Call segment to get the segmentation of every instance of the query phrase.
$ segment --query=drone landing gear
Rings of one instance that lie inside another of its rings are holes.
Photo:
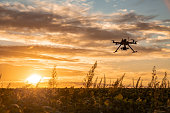
[[[136,53],[138,51],[134,51],[131,53]]]
[[[120,44],[119,46],[114,53],[116,53],[121,46]]]
[[[128,45],[131,49],[133,52],[131,53],[136,53],[138,51],[134,51],[134,49],[129,45]]]

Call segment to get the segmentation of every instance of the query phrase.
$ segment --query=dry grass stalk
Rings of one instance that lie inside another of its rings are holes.
[[[87,88],[91,87],[92,83],[92,80],[94,76],[94,72],[97,66],[97,60],[95,63],[89,71],[85,79],[84,80],[84,84],[83,84],[85,88]]]
[[[123,86],[122,83],[122,82],[124,78],[125,74],[121,77],[121,78],[116,80],[116,81],[113,85],[114,88],[119,88],[117,87],[121,88]]]
[[[0,76],[1,88],[3,88],[3,81],[1,80],[2,76],[2,74],[0,74]]]
[[[49,81],[49,87],[54,88],[58,87],[57,86],[57,74],[56,67],[55,65],[52,72],[51,79]]]
[[[136,88],[138,88],[138,87],[141,77],[139,77],[136,84]]]
[[[42,77],[36,85],[36,87],[37,89],[39,85],[42,79]]]
[[[154,65],[152,72],[152,80],[151,81],[148,85],[149,88],[156,88],[159,83],[157,81],[156,71],[156,67]]]
[[[106,78],[104,73],[104,81],[103,88],[106,88]]]
[[[98,88],[100,88],[102,81],[102,77],[97,87]]]
[[[111,82],[111,78],[110,80],[109,87],[113,86],[112,85]]]
[[[141,89],[143,86],[143,80],[141,80],[140,87]]]
[[[160,86],[160,88],[167,88],[168,87],[168,83],[167,74],[165,71],[165,76],[163,77],[162,82]]]
[[[96,79],[93,85],[93,88],[96,88],[98,79],[98,77],[96,77]]]

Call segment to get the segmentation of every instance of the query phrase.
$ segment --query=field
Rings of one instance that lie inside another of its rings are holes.
[[[152,78],[150,82],[149,82],[147,86],[143,86],[140,76],[136,83],[133,79],[133,86],[129,87],[122,84],[125,74],[119,78],[115,81],[108,84],[106,83],[106,79],[105,75],[98,83],[98,76],[94,81],[93,79],[95,74],[94,72],[97,65],[97,61],[91,68],[84,79],[83,88],[76,88],[72,87],[68,88],[57,88],[56,70],[55,66],[52,72],[51,78],[49,81],[49,88],[39,88],[40,80],[33,89],[29,84],[21,88],[10,88],[10,84],[5,88],[0,88],[0,113],[170,113],[170,88],[169,81],[167,78],[167,74],[165,71],[165,75],[160,83],[157,79],[155,66],[152,71]]]
[[[163,112],[167,113],[170,112],[170,88],[155,88],[157,89],[151,88],[53,88],[22,88],[18,89],[0,89],[0,112],[3,113],[114,113],[151,113],[155,112],[156,113]]]

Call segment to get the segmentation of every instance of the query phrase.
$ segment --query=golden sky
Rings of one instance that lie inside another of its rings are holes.
[[[0,16],[1,14],[0,23],[0,73],[2,73],[2,80],[7,82],[12,81],[18,81],[22,82],[33,73],[37,73],[45,77],[50,77],[51,71],[54,65],[56,65],[59,79],[62,82],[81,82],[92,65],[98,60],[98,65],[95,77],[99,76],[100,79],[105,74],[108,79],[115,79],[126,73],[125,80],[131,83],[132,78],[136,79],[141,76],[144,81],[147,82],[151,79],[151,75],[153,66],[156,66],[159,80],[161,80],[166,70],[169,78],[170,68],[170,19],[169,21],[170,14],[168,10],[169,6],[169,0],[162,0],[160,6],[154,10],[150,7],[145,5],[147,1],[142,2],[139,0],[137,3],[139,8],[144,7],[140,10],[136,7],[132,7],[135,9],[130,9],[131,5],[127,3],[127,0],[120,0],[119,2],[115,0],[98,0],[100,1],[92,0],[93,1],[85,0],[60,0],[56,2],[53,0],[49,1],[45,0],[38,0],[32,1],[18,0],[14,1],[8,0],[0,2]],[[130,50],[126,51],[118,51],[118,53],[112,53],[118,47],[114,45],[111,40],[119,41],[123,38],[129,37],[136,40],[137,40],[138,44],[132,47],[139,52],[132,54]],[[158,1],[148,0],[156,5]],[[102,4],[104,3],[103,7],[99,5]],[[109,5],[115,3],[111,6]]]

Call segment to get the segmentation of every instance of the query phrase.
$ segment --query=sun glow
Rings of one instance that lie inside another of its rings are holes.
[[[27,82],[30,84],[36,84],[41,81],[42,77],[40,75],[36,74],[33,74],[27,78],[26,81]]]

